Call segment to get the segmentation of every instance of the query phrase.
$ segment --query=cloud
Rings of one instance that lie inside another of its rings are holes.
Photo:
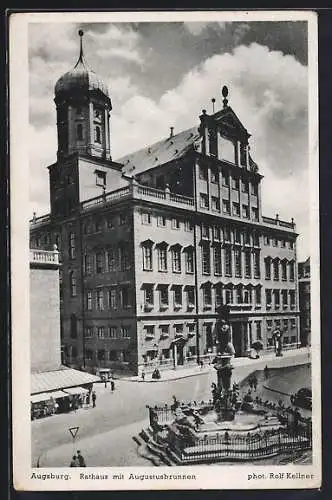
[[[273,216],[277,211],[281,219],[290,220],[293,216],[301,236],[299,240],[304,255],[308,246],[308,185],[307,178],[308,164],[307,137],[308,133],[307,100],[307,68],[293,57],[255,43],[248,46],[239,46],[231,52],[214,55],[188,71],[177,85],[163,93],[157,100],[145,94],[143,87],[137,88],[130,77],[108,78],[113,96],[113,110],[111,116],[111,146],[114,159],[159,140],[169,134],[169,126],[175,126],[175,133],[199,123],[199,115],[204,107],[210,114],[212,107],[211,98],[216,97],[216,109],[220,108],[222,103],[221,88],[225,83],[229,88],[229,103],[252,136],[250,141],[252,154],[264,176],[262,189],[264,214]],[[34,179],[38,178],[38,185],[32,192],[36,203],[41,192],[44,207],[48,180],[47,172],[41,169],[41,164],[45,165],[47,159],[54,156],[56,151],[55,136],[50,125],[46,130],[34,128],[34,143],[36,147],[33,158]],[[50,121],[51,114],[45,100],[46,95],[35,96],[31,106],[42,111],[44,104]],[[99,35],[99,41],[102,36],[112,39],[116,34],[112,28]],[[128,39],[137,40],[131,33]],[[42,149],[38,151],[39,144],[43,144]]]
[[[201,35],[203,31],[204,31],[208,28],[210,28],[217,31],[222,30],[225,28],[226,24],[225,22],[184,22],[183,24],[186,28],[192,35],[197,36]]]

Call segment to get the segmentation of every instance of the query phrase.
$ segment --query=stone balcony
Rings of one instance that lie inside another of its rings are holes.
[[[57,249],[55,249],[52,251],[36,249],[30,249],[30,266],[35,267],[46,267],[44,266],[59,267],[59,253]]]

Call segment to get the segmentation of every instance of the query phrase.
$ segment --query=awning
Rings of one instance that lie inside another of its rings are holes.
[[[62,390],[68,387],[71,388],[100,381],[100,377],[98,377],[89,373],[69,368],[60,368],[62,369],[56,370],[32,373],[31,378],[31,394],[37,394],[52,391]]]
[[[68,394],[75,395],[81,394],[83,393],[87,393],[89,392],[88,389],[81,387],[77,387],[73,388],[68,388],[64,389],[64,392]]]
[[[31,395],[31,403],[36,403],[44,401],[46,401],[50,400],[51,397],[49,393],[41,393],[39,394]]]
[[[50,397],[52,397],[53,399],[64,398],[62,397],[66,397],[69,395],[65,392],[60,390],[56,391],[54,391],[49,393]]]

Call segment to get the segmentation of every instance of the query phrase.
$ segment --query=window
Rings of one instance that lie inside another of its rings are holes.
[[[194,231],[193,230],[193,223],[190,221],[186,220],[185,223],[185,231],[190,232]]]
[[[203,306],[206,307],[211,307],[212,303],[212,294],[211,285],[209,284],[204,286],[203,287]]]
[[[289,241],[289,248],[292,249],[294,248],[294,242],[293,241]]]
[[[174,325],[175,335],[178,336],[182,336],[183,334],[183,324],[176,324]]]
[[[266,298],[266,305],[267,307],[271,307],[272,303],[272,293],[271,289],[267,289],[265,290]]]
[[[286,242],[283,238],[281,241],[281,247],[285,248],[286,246]]]
[[[107,267],[109,272],[115,271],[117,268],[117,253],[114,247],[110,247],[112,248],[109,248],[106,255],[107,255]]]
[[[242,275],[242,270],[241,253],[241,249],[237,248],[234,250],[234,254],[235,272],[235,276],[237,277],[241,277]]]
[[[241,244],[241,233],[239,229],[234,229],[234,234],[233,232],[234,238],[234,243]]]
[[[162,338],[166,338],[169,337],[169,325],[160,325],[160,335]]]
[[[242,211],[243,217],[249,219],[249,206],[244,204],[242,206]]]
[[[69,235],[69,255],[70,259],[75,259],[76,257],[76,235],[74,232],[70,232]]]
[[[195,291],[194,287],[188,287],[187,290],[187,306],[190,307],[195,305]]]
[[[232,188],[238,190],[239,188],[239,178],[237,177],[232,177]]]
[[[76,277],[74,271],[70,271],[69,276],[70,287],[70,291],[71,297],[75,297],[77,294],[77,284]]]
[[[232,274],[232,258],[231,249],[228,245],[224,250],[225,266],[225,275],[227,276],[231,276]]]
[[[211,182],[217,184],[219,183],[219,173],[217,169],[213,168],[211,168]]]
[[[270,280],[271,278],[271,259],[272,258],[268,257],[264,259],[265,269],[265,278],[266,280]]]
[[[260,242],[259,239],[260,241],[259,235],[255,230],[253,233],[253,246],[258,247],[260,246]]]
[[[119,225],[126,225],[128,222],[128,218],[127,214],[122,212],[122,213],[119,214]]]
[[[103,339],[105,336],[105,331],[103,326],[99,327],[97,329],[97,335],[99,339]]]
[[[93,335],[93,328],[91,327],[86,327],[84,333],[84,337],[87,338],[91,338]]]
[[[200,165],[199,168],[199,179],[203,180],[207,180],[207,168],[204,166]]]
[[[228,200],[224,200],[222,201],[223,207],[223,213],[228,214],[229,216],[230,212],[230,202]]]
[[[97,310],[102,311],[104,308],[104,297],[103,290],[99,289],[98,289],[96,293],[96,302]]]
[[[290,281],[294,281],[295,274],[294,263],[292,260],[290,263],[289,261],[289,279]]]
[[[279,239],[275,238],[273,240],[273,245],[274,247],[278,247],[278,240]]]
[[[118,359],[118,352],[115,350],[110,350],[109,353],[109,361],[117,361]]]
[[[95,142],[99,144],[101,144],[101,130],[100,126],[95,126]]]
[[[221,231],[219,227],[217,226],[213,226],[213,239],[216,241],[220,241],[221,239]]]
[[[122,308],[125,309],[130,308],[132,305],[132,301],[131,290],[128,286],[124,286],[120,288],[120,295]]]
[[[70,321],[70,335],[72,339],[76,339],[77,337],[77,318],[75,314],[71,314]]]
[[[244,255],[245,259],[245,277],[250,278],[251,276],[251,254],[250,250],[246,250]]]
[[[273,276],[275,281],[278,281],[279,279],[279,260],[277,259],[276,258],[273,262]]]
[[[255,196],[259,195],[258,194],[258,185],[256,183],[252,183],[251,188],[251,194]]]
[[[247,146],[245,144],[241,143],[240,146],[240,163],[242,166],[246,166],[247,164]]]
[[[153,267],[152,247],[152,242],[149,241],[142,244],[143,258],[143,270],[148,271],[152,271]]]
[[[266,320],[266,322],[267,330],[271,330],[272,328],[273,323],[272,320]]]
[[[154,338],[155,334],[155,326],[153,325],[146,325],[144,326],[145,334],[146,338]]]
[[[223,186],[228,187],[229,187],[229,176],[228,172],[223,172],[222,175],[222,182]]]
[[[177,272],[177,273],[181,272],[181,248],[178,246],[172,248],[172,268],[173,272]]]
[[[115,226],[115,218],[113,217],[109,217],[107,220],[107,225],[108,229],[113,229]]]
[[[243,302],[243,291],[242,286],[238,286],[237,288],[236,286],[236,298],[237,304],[242,304]]]
[[[222,294],[223,292],[222,287],[221,285],[217,285],[215,289],[215,306],[216,308],[222,305],[223,303],[223,298]]]
[[[252,218],[254,221],[258,221],[258,208],[254,207],[252,207]]]
[[[92,309],[92,291],[87,291],[87,310],[91,311]]]
[[[227,225],[223,230],[223,234],[224,240],[229,242],[230,240],[230,229]]]
[[[112,287],[108,292],[108,307],[111,309],[116,309],[117,307],[117,292],[116,287]]]
[[[260,278],[260,255],[259,251],[254,251],[253,255],[254,263],[254,278]]]
[[[238,216],[240,216],[240,207],[239,203],[233,202],[232,206],[233,208],[232,213],[233,211],[233,215]]]
[[[144,299],[145,307],[153,306],[154,304],[154,290],[153,285],[146,285],[144,288]]]
[[[119,267],[121,271],[124,271],[130,269],[130,263],[129,248],[127,244],[123,243],[119,246]]]
[[[295,308],[295,292],[294,290],[290,290],[289,293],[290,300],[290,304],[291,308]]]
[[[83,125],[81,124],[77,124],[76,132],[77,134],[77,140],[83,140]]]
[[[203,274],[210,274],[211,270],[210,255],[210,247],[208,244],[204,244],[203,246],[202,244],[202,270]]]
[[[96,181],[96,185],[101,187],[105,187],[106,185],[106,172],[105,172],[101,170],[95,170]]]
[[[182,307],[182,287],[177,285],[173,287],[174,291],[174,307]]]
[[[166,245],[159,245],[158,248],[158,270],[161,272],[167,272],[167,249]]]
[[[142,224],[146,225],[150,225],[151,223],[151,214],[146,212],[142,212],[141,217]]]
[[[205,337],[206,341],[206,345],[208,352],[211,352],[213,347],[213,343],[212,326],[209,322],[208,324],[204,324],[203,336]]]
[[[180,223],[179,219],[175,218],[172,219],[172,223],[171,225],[172,229],[176,229],[176,230],[180,229]]]
[[[222,273],[222,257],[221,246],[218,244],[213,247],[213,251],[214,267],[214,274],[217,275],[221,275]]]
[[[204,224],[202,224],[201,229],[201,234],[202,239],[209,239],[209,226],[208,226]]]
[[[186,268],[186,273],[194,273],[194,252],[193,248],[187,248],[185,252]]]
[[[261,304],[261,287],[259,286],[258,285],[255,289],[255,302],[257,306],[260,306]]]
[[[203,193],[200,193],[200,207],[203,208],[209,208],[208,197],[208,195]]]
[[[258,340],[262,340],[262,334],[261,325],[261,321],[257,321],[255,322],[256,324],[256,339]]]
[[[117,327],[115,326],[110,326],[109,329],[109,337],[112,338],[117,338]]]
[[[284,281],[288,280],[287,279],[287,264],[285,260],[281,262],[282,279]]]
[[[267,235],[265,235],[264,238],[264,244],[265,246],[269,246],[270,244],[270,237]]]
[[[242,181],[242,192],[244,193],[248,193],[249,191],[249,185],[248,181]]]
[[[231,288],[226,288],[225,293],[225,300],[226,304],[232,304],[233,302],[233,289]]]
[[[276,308],[279,308],[280,306],[280,290],[274,290],[274,304]]]
[[[169,303],[169,298],[168,289],[167,285],[160,285],[160,307],[167,307]]]
[[[104,361],[105,359],[105,350],[103,349],[101,349],[97,351],[97,357],[99,361]]]
[[[212,196],[211,198],[212,210],[219,211],[220,211],[220,201],[218,197],[216,197]]]
[[[93,351],[90,349],[85,349],[85,359],[90,361],[93,360]]]
[[[244,241],[244,245],[250,245],[251,241],[250,236],[250,232],[248,231],[244,231],[243,236]]]
[[[282,303],[283,307],[286,307],[288,304],[288,292],[287,290],[283,290],[281,291],[282,297]]]
[[[157,221],[157,225],[160,227],[166,227],[166,217],[162,216],[158,216]]]
[[[88,274],[92,274],[93,262],[92,256],[88,254],[87,253],[84,257],[84,266],[85,274],[90,275]]]
[[[252,302],[252,289],[250,288],[245,288],[243,291],[243,300],[244,304],[251,304]]]
[[[104,272],[105,256],[103,252],[99,252],[97,253],[96,254],[96,273],[99,274]]]

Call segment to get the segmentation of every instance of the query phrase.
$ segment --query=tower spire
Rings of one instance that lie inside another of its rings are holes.
[[[75,66],[75,69],[79,63],[81,63],[85,65],[85,60],[83,50],[83,38],[84,34],[83,30],[80,29],[78,32],[78,34],[80,38],[80,48],[79,57],[77,62]]]

